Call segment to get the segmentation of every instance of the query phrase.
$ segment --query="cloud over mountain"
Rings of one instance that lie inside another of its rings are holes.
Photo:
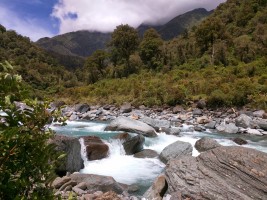
[[[143,23],[154,24],[158,24],[163,23],[178,15],[196,8],[205,8],[209,10],[213,9],[226,0],[78,0],[60,0],[54,7],[52,16],[58,19],[60,23],[60,34],[72,31],[85,30],[108,32],[112,31],[118,25],[126,23],[134,27],[136,27]]]

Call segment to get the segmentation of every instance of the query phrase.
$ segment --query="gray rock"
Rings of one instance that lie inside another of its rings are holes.
[[[125,117],[118,117],[109,124],[105,129],[105,131],[123,131],[136,133],[141,134],[148,137],[156,137],[157,135],[153,127],[152,127],[148,125],[143,122],[135,120]]]
[[[202,115],[202,111],[199,109],[194,109],[192,113],[194,115]]]
[[[263,110],[259,110],[254,112],[253,111],[253,116],[256,117],[263,118],[263,117],[265,113],[265,111]]]
[[[227,124],[222,124],[216,127],[216,130],[221,133],[235,134],[238,133],[238,129],[239,130],[234,123],[231,123]]]
[[[125,151],[126,155],[130,155],[134,154],[143,150],[143,145],[145,141],[145,140],[144,136],[140,135],[135,136],[130,138],[128,138],[122,143]]]
[[[160,130],[158,131],[163,132],[169,135],[179,135],[181,131],[181,129],[177,127],[166,128],[162,127],[164,128],[160,128]]]
[[[108,192],[109,191],[114,191],[119,194],[121,194],[122,193],[124,189],[121,184],[115,181],[114,178],[113,178],[109,176],[105,176],[89,174],[85,174],[75,173],[70,176],[72,180],[78,182],[76,183],[85,182],[87,187],[87,191],[92,193],[98,191]]]
[[[157,152],[153,150],[149,149],[144,149],[144,150],[134,154],[134,157],[139,158],[154,158],[159,156]]]
[[[164,175],[160,175],[153,183],[151,187],[147,190],[143,196],[145,199],[154,200],[162,200],[162,198],[167,190],[168,187],[165,176]]]
[[[77,182],[72,180],[71,180],[67,182],[62,185],[59,189],[59,191],[71,191],[71,188],[76,185],[77,185]],[[69,189],[66,189],[67,188]]]
[[[265,131],[267,131],[267,120],[261,120],[257,121],[258,126]]]
[[[246,133],[252,135],[256,135],[260,136],[263,135],[260,131],[256,129],[252,129],[248,128],[246,131]]]
[[[198,107],[196,108],[203,109],[206,107],[206,101],[202,99],[198,101],[196,105]]]
[[[203,116],[201,117],[197,117],[197,119],[196,119],[198,124],[206,124],[210,122],[210,120],[207,116]]]
[[[173,109],[173,114],[175,114],[179,113],[183,111],[183,108],[180,106],[175,106]]]
[[[171,194],[175,192],[180,192],[182,196],[191,199],[199,199],[208,200],[212,199],[221,200],[229,199],[260,200],[266,199],[267,189],[266,187],[267,183],[266,172],[267,174],[267,154],[253,149],[241,147],[220,147],[204,152],[197,157],[184,157],[181,159],[174,159],[169,162],[166,167],[165,174],[168,185],[168,189],[167,193]]]
[[[214,121],[212,121],[210,122],[206,124],[205,123],[205,128],[210,129],[215,129],[216,123],[218,122]]]
[[[128,113],[132,111],[132,107],[130,103],[126,103],[122,105],[120,109],[121,113]]]
[[[164,148],[162,152],[161,152],[159,157],[160,159],[163,163],[167,163],[170,159],[178,158],[182,156],[191,156],[192,154],[193,148],[191,144],[186,142],[178,141],[177,141],[173,143]]]
[[[86,190],[87,188],[86,183],[85,182],[81,182],[79,183],[74,187],[81,189],[82,190]]]
[[[216,148],[221,146],[217,141],[208,137],[204,137],[196,141],[195,146],[195,147],[199,152],[203,152],[208,150]]]
[[[250,127],[250,124],[252,120],[250,117],[244,114],[241,114],[240,116],[235,119],[235,122],[236,126],[244,128],[246,128]]]
[[[151,126],[155,129],[165,128],[169,128],[171,126],[170,121],[166,120],[163,120],[153,119],[149,117],[144,117],[139,120]]]
[[[66,154],[66,157],[61,161],[61,165],[57,167],[56,172],[60,175],[64,175],[68,172],[76,172],[83,168],[83,161],[81,157],[81,146],[79,141],[78,138],[71,137],[60,135],[55,135],[54,138],[48,142],[56,145],[56,150],[62,152]]]
[[[74,106],[74,111],[77,112],[81,113],[85,113],[90,110],[90,106],[88,104],[84,103],[85,104],[78,104]]]

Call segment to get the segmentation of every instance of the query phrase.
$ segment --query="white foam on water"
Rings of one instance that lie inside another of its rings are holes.
[[[143,181],[153,180],[155,178],[159,175],[165,166],[164,164],[157,159],[147,158],[145,159],[135,158],[132,156],[125,155],[125,152],[121,143],[119,140],[112,140],[108,144],[110,149],[109,153],[109,157],[99,160],[92,161],[88,161],[85,157],[84,151],[82,151],[83,155],[84,162],[85,168],[80,171],[82,173],[97,174],[99,175],[112,176],[116,181],[127,184],[131,184]],[[84,149],[84,144],[83,147]]]

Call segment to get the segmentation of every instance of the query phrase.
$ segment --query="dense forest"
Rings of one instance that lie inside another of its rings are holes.
[[[45,95],[55,98],[64,100],[68,103],[87,102],[95,104],[120,104],[126,101],[138,105],[143,104],[147,106],[160,105],[171,105],[182,104],[187,105],[197,100],[202,99],[206,100],[209,106],[249,106],[267,109],[267,15],[267,0],[230,0],[222,4],[210,15],[200,23],[185,31],[179,36],[171,40],[164,41],[159,33],[154,29],[148,29],[141,38],[137,30],[128,25],[119,25],[114,31],[104,50],[98,50],[88,57],[82,67],[70,71],[65,67],[59,65],[56,56],[50,56],[26,38],[19,36],[13,31],[7,31],[1,26],[0,39],[0,62],[7,60],[16,66],[17,72],[22,75],[28,86],[32,88],[36,96],[40,98]]]

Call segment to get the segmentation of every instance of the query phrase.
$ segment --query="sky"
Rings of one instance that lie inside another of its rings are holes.
[[[4,25],[7,29],[15,30],[19,34],[29,37],[33,42],[43,37],[52,37],[56,35],[74,31],[83,30],[106,32],[112,32],[119,24],[128,24],[134,27],[137,27],[143,23],[148,24],[161,24],[166,22],[179,15],[196,8],[205,8],[209,10],[216,8],[221,3],[227,0],[0,0],[0,24]]]

